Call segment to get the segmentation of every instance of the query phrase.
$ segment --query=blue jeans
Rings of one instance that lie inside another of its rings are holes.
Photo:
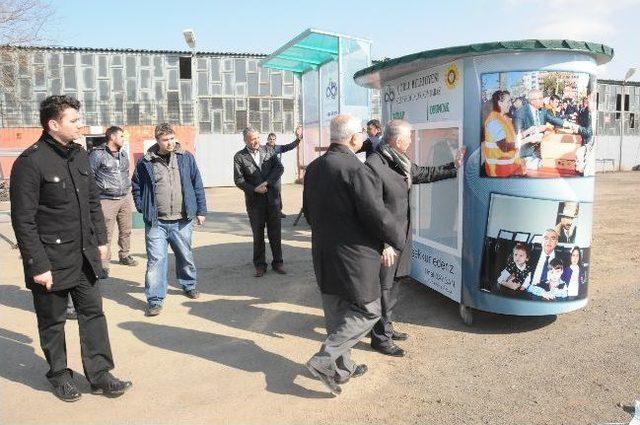
[[[185,292],[194,289],[197,283],[196,269],[191,246],[191,242],[194,220],[178,220],[168,221],[158,220],[157,226],[153,227],[146,223],[145,228],[145,238],[147,257],[147,268],[145,278],[145,294],[149,305],[161,305],[167,293],[167,269],[168,245],[170,245],[175,255],[176,265],[176,277]]]

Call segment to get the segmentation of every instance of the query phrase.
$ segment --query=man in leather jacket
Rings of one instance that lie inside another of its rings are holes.
[[[96,180],[96,184],[100,192],[100,200],[107,231],[107,258],[103,263],[104,270],[108,275],[111,256],[111,245],[114,223],[117,222],[118,228],[119,262],[124,265],[131,266],[137,265],[137,261],[130,255],[130,239],[132,224],[132,201],[130,192],[131,184],[129,176],[129,163],[128,152],[122,149],[124,142],[123,129],[113,125],[105,131],[106,143],[97,147],[90,152],[89,157],[90,165]]]

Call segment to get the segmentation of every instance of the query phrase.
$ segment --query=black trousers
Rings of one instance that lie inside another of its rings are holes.
[[[381,317],[374,326],[371,333],[371,344],[375,346],[386,347],[393,345],[392,335],[394,330],[392,320],[392,313],[398,299],[399,284],[395,278],[398,263],[396,262],[393,266],[389,267],[381,266],[380,271],[381,293]]]
[[[65,334],[66,311],[70,294],[76,310],[79,329],[82,361],[85,376],[91,384],[98,383],[103,374],[114,368],[108,333],[106,319],[103,312],[101,295],[98,286],[98,282],[91,284],[84,270],[79,273],[77,286],[64,290],[48,292],[43,288],[34,288],[32,292],[35,311],[37,316],[40,344],[50,368],[46,376],[54,386],[69,378],[72,374],[71,370],[67,368],[67,360]]]
[[[280,209],[275,205],[268,205],[265,197],[254,205],[247,209],[253,236],[253,263],[256,268],[267,268],[265,253],[264,229],[266,224],[268,237],[273,259],[272,266],[283,264],[281,241],[281,228]]]

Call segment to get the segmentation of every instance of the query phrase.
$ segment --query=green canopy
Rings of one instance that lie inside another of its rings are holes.
[[[525,40],[494,42],[483,43],[443,48],[419,52],[393,59],[380,62],[355,73],[354,78],[359,85],[372,88],[380,88],[381,82],[395,79],[424,68],[437,66],[467,56],[472,56],[516,52],[553,51],[566,51],[583,53],[593,56],[598,65],[609,62],[614,54],[613,48],[597,43],[568,40],[552,40],[531,39]]]
[[[339,42],[340,34],[333,33],[312,29],[307,29],[270,55],[259,63],[261,67],[289,71],[302,74],[310,70],[314,70],[324,64],[333,60],[338,60],[339,52]]]

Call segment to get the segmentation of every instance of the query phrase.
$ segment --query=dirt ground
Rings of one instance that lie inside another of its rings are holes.
[[[196,301],[185,298],[178,287],[172,286],[161,316],[144,317],[144,231],[134,229],[132,253],[142,261],[134,268],[112,264],[112,277],[101,283],[116,367],[115,375],[133,380],[134,388],[118,400],[91,395],[80,364],[77,323],[67,323],[68,357],[84,395],[80,401],[68,405],[53,397],[44,375],[48,369],[40,348],[30,293],[25,289],[18,252],[0,239],[0,423],[5,424],[196,424],[213,423],[324,424],[347,423],[378,424],[573,424],[628,423],[632,415],[624,407],[640,397],[640,213],[640,173],[611,173],[597,175],[589,301],[585,309],[560,316],[537,318],[477,313],[473,327],[462,325],[456,303],[414,282],[403,283],[397,313],[397,328],[412,335],[402,346],[409,351],[406,358],[387,358],[371,350],[365,341],[357,344],[353,358],[369,365],[369,373],[343,386],[343,394],[335,399],[304,369],[304,362],[318,349],[324,334],[320,297],[315,284],[310,255],[310,232],[306,226],[291,227],[300,205],[301,186],[286,186],[283,196],[288,218],[283,221],[283,247],[288,274],[284,278],[271,272],[261,279],[254,278],[251,263],[251,236],[240,190],[231,187],[207,191],[211,211],[205,226],[193,235],[202,297]],[[0,233],[14,239],[6,214],[0,216]]]

